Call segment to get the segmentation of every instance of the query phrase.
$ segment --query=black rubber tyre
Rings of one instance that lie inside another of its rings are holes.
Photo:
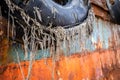
[[[52,26],[62,26],[66,28],[69,27],[74,26],[81,23],[86,19],[88,12],[89,8],[88,4],[88,0],[62,0],[60,1],[64,1],[63,3],[65,4],[58,4],[61,2],[59,2],[60,0],[12,0],[13,2],[24,10],[26,14],[35,19],[36,16],[38,22],[39,22],[43,25],[44,25],[48,26],[50,23],[54,25]],[[17,14],[17,10],[13,15],[19,19],[19,20],[22,19],[18,13]],[[37,14],[39,13],[42,15]],[[25,2],[22,1],[27,1]],[[37,8],[37,12],[36,10]]]
[[[26,26],[26,24],[24,20],[23,21],[23,16],[21,15],[21,11],[18,9],[14,9],[14,11],[13,11],[9,8],[7,3],[6,2],[6,1],[10,1],[13,5],[14,4],[20,8],[22,8],[24,12],[28,15],[33,19],[35,19],[41,24],[47,26],[51,23],[53,27],[60,26],[65,27],[63,28],[67,28],[74,27],[74,26],[79,24],[83,22],[87,17],[89,8],[88,1],[89,0],[67,0],[69,1],[65,0],[53,0],[55,1],[51,0],[0,0],[0,4],[2,12],[2,16],[6,17],[8,20],[9,18],[12,24],[11,15],[14,18],[15,24],[16,25],[15,28],[16,35],[15,35],[13,40],[18,40],[18,42],[21,42],[22,40],[22,38],[24,34],[23,28],[21,28],[21,24],[22,26]],[[29,22],[30,26],[28,27],[31,27],[32,21]],[[59,1],[65,1],[67,2],[62,2],[61,5]],[[40,13],[41,15],[37,14]],[[10,15],[7,14],[10,13]],[[36,10],[37,8],[37,12]],[[24,2],[25,1],[27,2]]]
[[[120,0],[115,0],[114,4],[111,4],[109,0],[106,0],[108,8],[109,8],[109,11],[114,22],[118,24],[120,24]]]

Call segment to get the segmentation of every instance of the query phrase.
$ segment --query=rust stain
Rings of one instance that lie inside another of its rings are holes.
[[[109,15],[108,11],[105,10],[100,7],[93,4],[92,5],[92,6],[94,13],[96,16],[97,17],[107,21],[110,21],[110,13]]]
[[[6,19],[0,16],[0,63],[4,64],[8,62],[7,59],[8,51],[10,42],[9,41],[7,38],[7,25],[8,27],[7,23],[8,24]],[[10,31],[10,35],[11,37],[11,33]]]
[[[8,54],[9,45],[9,41],[6,39],[2,39],[4,40],[0,41],[0,63],[4,64],[7,63],[7,54],[8,56],[7,52]]]
[[[105,78],[108,80],[120,80],[120,69],[114,69],[112,70],[111,70],[107,76]]]
[[[33,65],[31,73],[30,80],[53,80],[51,79],[58,80],[93,80],[111,80],[108,78],[112,78],[114,80],[119,80],[119,76],[118,76],[120,74],[119,69],[119,64],[120,66],[119,60],[120,56],[118,56],[120,53],[120,48],[111,48],[107,50],[103,50],[95,51],[90,53],[88,52],[85,54],[75,54],[68,57],[62,56],[61,56],[59,60],[55,62],[50,58],[47,58],[47,60],[41,59],[42,60],[37,60],[33,62]],[[5,80],[12,80],[16,79],[17,80],[21,80],[22,78],[22,76],[19,65],[14,63],[9,63],[11,64],[8,64],[6,69],[3,68],[7,66],[0,66],[0,69],[3,70],[1,74],[0,75],[0,79]],[[26,62],[21,62],[21,66],[25,77],[27,76],[29,61],[24,61]],[[118,75],[115,76],[113,76],[117,73]],[[115,57],[117,56],[118,58]]]
[[[101,8],[106,11],[108,11],[108,9],[106,5],[106,1],[104,0],[90,0],[91,3]]]

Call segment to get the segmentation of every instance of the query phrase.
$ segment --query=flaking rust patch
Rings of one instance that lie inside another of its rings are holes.
[[[7,37],[7,30],[8,24],[7,20],[0,16],[0,64],[6,64],[7,62],[7,61],[8,56],[7,58],[8,55],[9,46],[10,42],[9,44],[9,39]],[[10,35],[11,35],[11,34],[10,33]]]
[[[1,46],[0,44],[0,64],[6,64],[7,62],[8,51],[9,47],[9,43],[8,39],[5,39],[5,38],[1,41],[0,42]]]

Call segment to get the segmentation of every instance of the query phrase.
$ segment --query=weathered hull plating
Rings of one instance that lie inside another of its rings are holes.
[[[105,21],[100,20],[102,19],[97,19],[92,23],[94,23],[92,28],[93,30],[90,36],[88,37],[86,33],[86,28],[82,28],[82,31],[79,32],[81,32],[80,35],[76,35],[69,40],[62,42],[60,46],[56,49],[58,49],[58,55],[64,55],[68,56],[75,53],[83,52],[90,51],[88,52],[94,51],[98,49],[107,49],[113,47],[120,46],[120,38],[119,33],[120,35],[120,29],[119,25],[113,24],[109,22]],[[12,46],[11,44],[9,51],[8,59],[9,61],[9,57],[11,61],[9,62],[13,62],[13,61],[17,62],[17,59],[16,50],[18,50],[19,56],[21,61],[28,60],[29,60],[29,57],[25,59],[24,56],[24,51],[21,45],[19,44],[13,44]],[[51,52],[49,48],[48,49],[40,50],[37,52],[35,59],[40,59],[46,57],[50,57],[50,54],[53,54],[53,52]],[[75,33],[74,32],[76,31],[72,30],[71,30],[74,36]],[[70,37],[68,33],[68,38],[71,37],[71,35]],[[68,31],[69,33],[69,30]]]
[[[111,48],[107,50],[93,51],[95,52],[89,53],[89,52],[85,54],[75,54],[68,57],[65,57],[61,56],[59,61],[54,62],[52,59],[52,58],[43,59],[34,61],[32,67],[31,74],[29,79],[32,80],[67,80],[102,80],[118,80],[120,79],[120,75],[115,72],[113,74],[112,71],[116,71],[114,70],[120,71],[120,59],[119,61],[120,55],[120,47],[116,48]],[[20,62],[21,66],[19,64],[15,63],[11,63],[7,65],[3,66],[0,66],[0,79],[3,80],[23,80],[27,77],[28,73],[29,61]],[[22,73],[21,71],[22,68]],[[117,76],[114,76],[115,75]]]
[[[8,41],[10,41],[6,38],[3,38],[0,42],[2,45],[7,44],[7,45],[0,47],[0,80],[15,80],[13,79],[19,80],[23,79],[38,80],[120,80],[120,30],[120,25],[114,24],[110,22],[110,18],[107,11],[106,7],[101,6],[105,9],[103,10],[92,4],[94,12],[96,16],[95,21],[93,21],[93,23],[92,28],[91,26],[92,31],[88,37],[86,33],[88,29],[84,28],[84,24],[83,27],[81,31],[80,30],[80,35],[74,35],[74,32],[77,32],[73,30],[70,31],[73,31],[73,36],[71,40],[66,40],[67,44],[62,43],[62,46],[59,46],[57,53],[60,54],[54,57],[58,57],[60,58],[53,60],[55,59],[51,58],[50,54],[55,52],[50,52],[50,50],[49,49],[45,50],[39,50],[34,60],[33,61],[32,67],[28,64],[30,64],[29,58],[24,58],[24,52],[21,45],[17,44],[11,45],[9,45]],[[16,53],[16,49],[18,53],[17,55]],[[18,60],[20,60],[20,64],[19,62]],[[70,38],[70,36],[67,37]]]
[[[73,46],[68,46],[64,51],[64,48],[59,50],[60,55],[61,54],[67,53],[66,50],[67,49],[68,53],[68,56],[65,56],[61,55],[59,58],[59,60],[55,61],[51,58],[46,58],[41,56],[40,54],[41,52],[38,52],[37,55],[36,59],[41,59],[33,61],[33,65],[31,70],[30,79],[31,80],[53,80],[51,79],[60,80],[80,80],[84,79],[97,80],[103,79],[104,80],[111,78],[111,79],[118,80],[120,79],[119,75],[114,76],[119,69],[120,65],[120,38],[119,33],[120,35],[120,29],[119,25],[113,24],[109,22],[101,20],[102,19],[96,19],[93,25],[93,31],[90,37],[87,37],[85,40],[86,43],[80,42],[77,35],[76,36],[75,40],[70,41],[71,45],[74,44],[74,48]],[[12,80],[14,79],[19,80],[25,78],[27,78],[28,74],[28,71],[29,61],[23,61],[25,60],[23,56],[24,56],[22,49],[20,47],[18,48],[17,49],[19,53],[20,54],[18,54],[21,61],[20,64],[13,62],[17,62],[17,56],[14,55],[16,55],[14,50],[11,50],[13,47],[9,49],[12,51],[13,52],[9,52],[9,54],[6,59],[13,63],[8,64],[6,61],[7,64],[2,66],[0,66],[0,79],[7,80]],[[42,53],[48,54],[46,57],[49,57],[50,52],[45,50]],[[80,45],[77,44],[82,44],[82,48]],[[86,37],[82,37],[80,38],[84,38]],[[111,72],[114,71],[114,73]]]

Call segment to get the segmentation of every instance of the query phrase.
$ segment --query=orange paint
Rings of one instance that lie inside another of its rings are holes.
[[[75,54],[67,57],[61,56],[59,60],[54,62],[52,59],[53,58],[48,58],[45,60],[43,59],[39,60],[35,60],[33,63],[32,69],[30,77],[30,80],[53,80],[51,79],[58,80],[88,80],[86,79],[93,80],[98,80],[103,79],[105,80],[108,75],[113,69],[116,70],[118,66],[119,68],[120,63],[117,62],[119,61],[116,57],[120,52],[120,48],[115,48],[117,49],[110,48],[112,49],[105,50],[101,50],[90,53],[87,52],[85,55],[84,52],[81,56],[81,54]],[[13,79],[19,80],[23,79],[20,69],[19,65],[16,63],[11,63],[5,66],[0,66],[0,80],[15,80]],[[25,61],[20,63],[25,77],[27,77],[28,71],[28,69],[29,61]],[[120,58],[120,56],[117,57]],[[113,73],[112,74],[113,76]]]

